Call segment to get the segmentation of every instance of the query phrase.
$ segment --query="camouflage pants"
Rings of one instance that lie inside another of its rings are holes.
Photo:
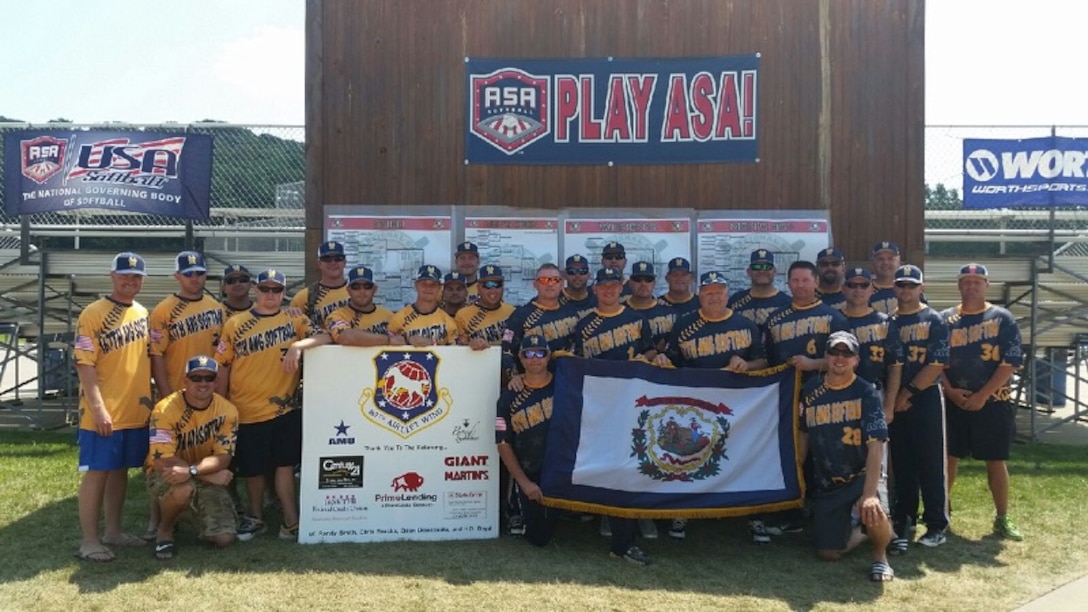
[[[178,518],[187,518],[201,538],[208,538],[223,534],[235,534],[237,521],[234,506],[226,487],[211,484],[196,478],[180,485],[169,485],[157,471],[149,471],[148,475],[149,489],[152,495],[158,500],[163,498],[177,487],[193,485],[194,493],[190,499],[188,511]]]

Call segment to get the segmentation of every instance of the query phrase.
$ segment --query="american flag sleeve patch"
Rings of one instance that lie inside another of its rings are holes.
[[[80,335],[76,337],[72,347],[76,350],[89,351],[94,351],[94,346],[93,341],[90,336]]]
[[[507,431],[507,425],[506,421],[503,417],[499,416],[500,417],[496,417],[495,428],[495,432],[503,432]]]
[[[172,444],[174,440],[169,429],[151,429],[150,431],[149,444]]]

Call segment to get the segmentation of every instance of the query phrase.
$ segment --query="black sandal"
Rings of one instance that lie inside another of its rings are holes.
[[[170,540],[164,541],[156,542],[154,552],[155,558],[159,560],[171,560],[175,555],[176,551],[176,547],[174,542]]]

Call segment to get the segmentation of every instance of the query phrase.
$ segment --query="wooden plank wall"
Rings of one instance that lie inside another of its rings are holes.
[[[905,249],[905,260],[923,263],[924,0],[440,0],[307,0],[307,241],[313,251],[321,239],[322,205],[363,204],[402,205],[453,204],[537,207],[682,207],[700,209],[830,209],[837,245],[854,261],[864,260],[876,240],[893,239]],[[464,165],[465,106],[464,57],[674,57],[762,53],[758,107],[760,163],[613,167]]]

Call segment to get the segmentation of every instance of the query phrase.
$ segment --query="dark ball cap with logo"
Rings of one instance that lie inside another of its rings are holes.
[[[681,257],[671,258],[668,264],[668,272],[680,271],[687,272],[691,272],[691,263],[686,259]]]
[[[478,249],[477,245],[471,242],[468,241],[460,243],[457,247],[456,252],[457,255],[461,254],[466,253],[478,254]]]
[[[654,267],[652,263],[640,261],[632,266],[631,276],[643,276],[654,277],[656,276]]]
[[[750,254],[750,264],[758,264],[762,263],[774,265],[775,261],[773,252],[766,249],[757,249]]]
[[[348,274],[348,282],[351,284],[359,281],[368,282],[373,282],[373,272],[371,269],[364,266],[358,266],[350,270]]]
[[[321,243],[318,250],[319,257],[322,257],[330,255],[344,255],[345,253],[343,244],[336,241],[329,241]]]
[[[116,255],[111,265],[111,272],[121,275],[133,275],[146,276],[145,265],[144,259],[138,254],[131,252],[123,252]]]
[[[550,351],[546,340],[541,334],[531,334],[524,337],[521,342],[519,347],[519,351],[534,350],[539,350]]]
[[[621,243],[614,241],[610,241],[605,244],[602,251],[602,256],[616,255],[621,256],[625,256],[625,247]]]
[[[215,359],[205,355],[196,355],[188,360],[186,364],[185,374],[187,375],[195,371],[205,370],[214,373],[218,372],[218,365]]]
[[[601,268],[596,275],[596,284],[600,284],[606,282],[622,282],[622,277],[619,271],[612,268]]]
[[[443,278],[441,271],[438,267],[431,265],[423,265],[418,270],[416,278],[417,281],[428,280],[432,280],[441,283]]]

